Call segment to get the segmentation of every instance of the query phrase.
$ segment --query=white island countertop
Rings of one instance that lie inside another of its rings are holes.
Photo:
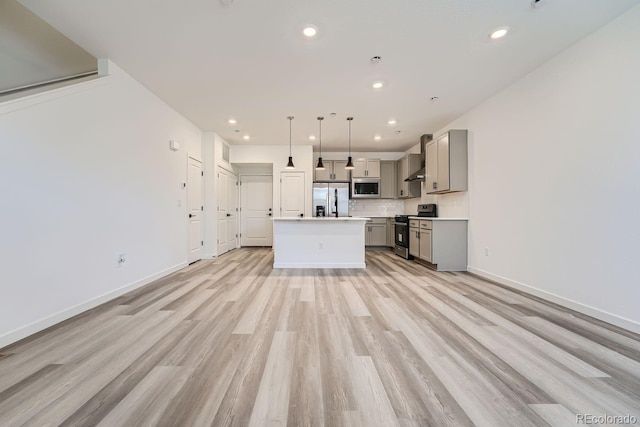
[[[277,218],[273,218],[273,221],[365,221],[371,219],[368,217],[281,217]]]
[[[273,218],[274,230],[274,241],[273,245],[274,255],[274,268],[365,268],[365,226],[369,217],[281,217]]]

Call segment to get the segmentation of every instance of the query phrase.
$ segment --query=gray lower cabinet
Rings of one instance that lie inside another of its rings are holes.
[[[419,258],[431,263],[432,261],[432,234],[431,230],[432,226],[432,221],[420,221],[419,246]]]
[[[410,222],[410,254],[419,260],[425,261],[439,271],[467,271],[467,220],[448,220],[444,219],[434,220],[411,220]]]
[[[387,218],[387,237],[386,246],[391,247],[395,247],[395,218]]]
[[[387,246],[387,218],[373,218],[365,223],[365,246]]]
[[[410,220],[409,225],[409,254],[417,258],[420,258],[420,235],[419,220]]]

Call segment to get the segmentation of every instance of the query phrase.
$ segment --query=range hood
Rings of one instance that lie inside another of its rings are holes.
[[[424,181],[425,177],[425,167],[422,167],[422,168],[412,174],[407,178],[403,181],[409,182],[414,181]]]
[[[425,181],[425,158],[426,144],[433,139],[433,134],[423,134],[420,139],[420,145],[421,163],[422,167],[418,170],[412,173],[409,177],[404,180],[405,182],[420,181]]]

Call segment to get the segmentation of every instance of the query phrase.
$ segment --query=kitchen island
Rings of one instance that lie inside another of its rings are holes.
[[[370,218],[358,217],[324,217],[320,218],[312,217],[297,218],[274,218],[274,240],[273,244],[274,256],[273,268],[365,268],[365,223]]]

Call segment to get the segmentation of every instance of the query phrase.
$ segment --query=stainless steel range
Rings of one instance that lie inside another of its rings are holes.
[[[395,239],[395,243],[394,250],[396,254],[406,259],[414,258],[409,254],[409,220],[408,215],[398,215],[394,217]]]

